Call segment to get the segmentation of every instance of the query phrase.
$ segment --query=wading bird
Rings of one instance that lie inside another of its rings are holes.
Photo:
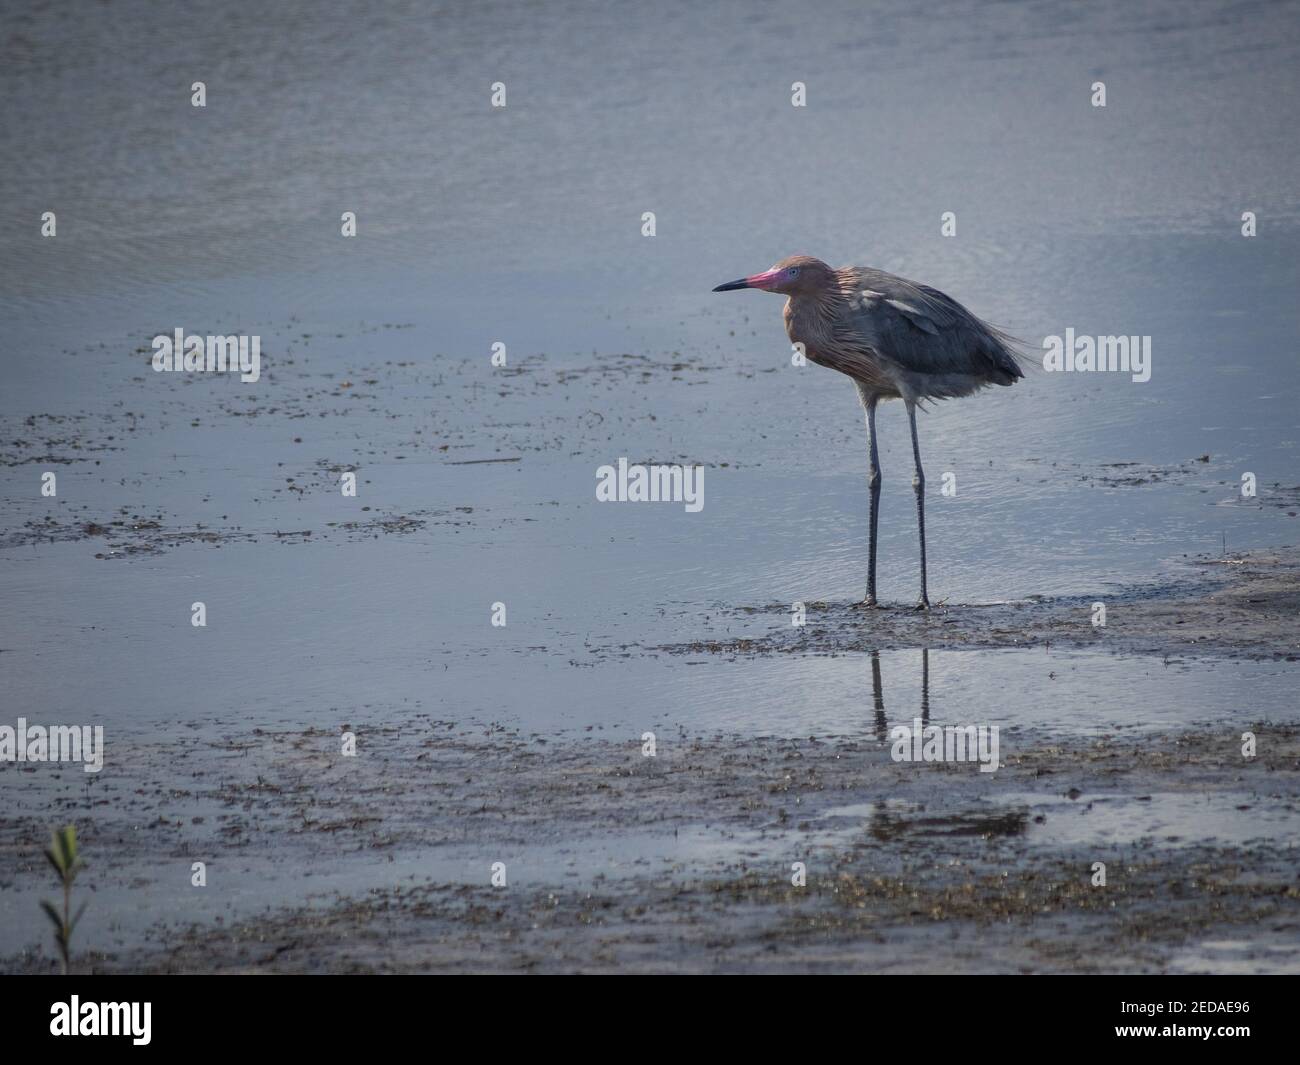
[[[840,371],[855,381],[865,411],[869,445],[870,534],[866,606],[876,606],[876,554],[880,476],[875,427],[876,406],[883,399],[903,399],[909,418],[915,464],[914,481],[920,544],[920,593],[917,609],[928,609],[924,512],[924,484],[915,417],[918,403],[967,395],[992,384],[1008,386],[1023,376],[1014,339],[976,317],[950,297],[936,289],[864,266],[834,269],[816,258],[799,255],[784,259],[765,272],[717,286],[714,292],[751,288],[787,295],[783,316],[788,337],[812,362]]]

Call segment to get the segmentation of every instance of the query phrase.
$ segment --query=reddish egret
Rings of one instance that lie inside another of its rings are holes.
[[[753,288],[787,295],[783,314],[787,335],[815,363],[840,371],[855,380],[865,411],[869,445],[870,534],[866,605],[876,606],[876,549],[880,479],[875,427],[875,408],[882,399],[903,399],[909,417],[915,465],[914,481],[920,544],[920,593],[917,609],[928,609],[924,512],[924,484],[915,417],[917,405],[925,401],[965,396],[989,385],[1010,385],[1023,376],[1012,338],[984,322],[941,291],[875,269],[860,267],[832,268],[816,258],[800,255],[786,258],[765,272],[717,286],[713,292]]]

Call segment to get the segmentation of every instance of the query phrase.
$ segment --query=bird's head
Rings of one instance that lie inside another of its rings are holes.
[[[790,295],[815,292],[834,283],[834,271],[821,260],[805,255],[794,255],[782,260],[764,272],[717,286],[713,292],[750,288]]]

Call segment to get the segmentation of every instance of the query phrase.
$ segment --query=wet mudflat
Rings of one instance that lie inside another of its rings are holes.
[[[18,716],[106,725],[105,767],[0,763],[1,818],[0,949],[6,970],[51,971],[38,902],[50,892],[42,848],[54,823],[77,823],[88,863],[79,965],[113,971],[586,971],[1093,971],[1290,970],[1297,967],[1300,819],[1295,696],[1300,555],[1290,547],[1181,552],[1158,563],[1122,556],[1085,574],[1033,554],[992,580],[943,545],[998,518],[956,510],[934,524],[941,585],[958,589],[925,614],[909,609],[906,562],[882,609],[861,607],[860,471],[789,477],[808,460],[773,443],[743,413],[774,402],[774,375],[681,354],[533,357],[487,386],[468,359],[423,366],[401,356],[404,330],[380,330],[388,357],[357,358],[361,335],[287,341],[275,403],[237,393],[211,412],[182,378],[164,382],[153,417],[120,427],[116,393],[84,399],[74,433],[13,433],[2,471],[13,503],[0,542],[14,603],[0,648]],[[1193,457],[1134,483],[1110,484],[1103,466],[1021,457],[990,483],[1104,509],[1111,500],[1176,516],[1192,496],[1232,523],[1234,544],[1288,531],[1288,509],[1237,496],[1229,459]],[[591,500],[597,465],[626,452],[636,462],[691,462],[705,467],[706,508],[599,506]],[[1001,728],[1001,768],[894,762],[889,729],[915,720]],[[72,487],[43,504],[23,487],[53,457]],[[728,419],[701,436],[681,392],[707,396]],[[232,457],[197,482],[175,453]],[[893,521],[882,550],[908,558],[911,528]],[[790,531],[844,528],[791,549]],[[358,498],[339,493],[339,474],[358,471]],[[193,601],[207,602],[209,626],[189,626]],[[511,611],[505,628],[488,623],[495,600]],[[1256,733],[1257,755],[1242,756],[1242,733]],[[858,430],[848,396],[843,434]]]
[[[104,767],[0,762],[0,969],[47,973],[54,957],[39,901],[56,893],[40,850],[57,824],[76,822],[88,865],[74,892],[90,902],[73,950],[81,969],[183,971],[489,970],[1288,971],[1297,968],[1297,593],[1300,223],[1295,201],[1297,71],[1293,4],[1252,12],[1039,4],[1031,8],[880,3],[865,33],[857,5],[830,3],[815,17],[781,4],[476,6],[437,20],[393,4],[358,13],[328,0],[277,8],[295,43],[285,63],[251,64],[228,44],[264,24],[263,4],[0,13],[0,84],[14,104],[0,128],[0,309],[6,324],[0,398],[0,721],[105,727]],[[1023,383],[929,411],[922,420],[932,612],[919,615],[911,444],[896,404],[882,411],[881,610],[864,610],[867,497],[863,413],[847,380],[791,361],[777,301],[709,289],[797,250],[929,281],[1029,343],[1067,331],[1152,337],[1152,376],[1033,372]],[[260,380],[151,370],[151,338],[174,331],[261,337]],[[1001,768],[894,761],[889,730],[915,721],[1000,728]],[[620,461],[698,466],[705,505],[597,503],[597,470]],[[204,69],[215,105],[201,113],[160,85],[138,41]],[[492,111],[481,97],[483,41],[510,65],[510,108]],[[817,56],[809,108],[789,107],[787,63]],[[1125,72],[1110,109],[1087,103],[1101,66]],[[869,100],[909,100],[907,120],[883,127]],[[823,178],[792,190],[790,159]],[[940,236],[940,211],[961,216],[957,238]],[[1239,233],[1246,206],[1260,216],[1258,239]],[[338,233],[343,210],[359,213],[358,237]],[[57,209],[57,239],[33,223]]]
[[[920,646],[932,648],[1016,648],[1061,646],[1170,657],[1205,654],[1216,657],[1300,661],[1300,551],[1289,548],[1238,557],[1191,559],[1178,580],[1124,591],[1119,596],[1042,598],[975,604],[938,604],[931,610],[868,608],[856,603],[803,603],[802,624],[794,626],[791,606],[743,607],[738,613],[755,617],[754,635],[746,635],[738,619],[727,618],[728,637],[721,640],[702,640],[659,648],[670,653],[763,654],[834,654]]]
[[[976,703],[933,683],[931,664],[991,646],[1015,624],[1019,660],[1046,655],[1047,676],[1124,659],[1110,643],[1086,653],[1053,651],[1050,643],[1078,643],[1080,603],[1041,601],[1032,617],[988,630],[986,612],[1023,606],[937,609],[931,617],[848,604],[810,606],[808,633],[781,640],[587,650],[586,669],[626,669],[629,660],[739,664],[772,656],[843,657],[872,665],[870,700],[864,676],[856,727],[846,732],[712,733],[643,711],[655,730],[652,756],[637,730],[612,723],[538,732],[499,722],[451,720],[411,707],[379,706],[308,729],[197,719],[166,730],[119,729],[102,775],[63,765],[0,766],[9,802],[0,829],[8,971],[52,972],[51,954],[37,945],[36,905],[48,878],[40,850],[49,823],[77,822],[91,869],[83,879],[92,905],[80,967],[88,971],[888,971],[985,972],[1300,971],[1300,730],[1288,695],[1260,718],[1255,697],[1215,723],[1185,730],[1139,719],[1045,727],[1033,722],[1002,727],[997,772],[981,773],[978,763],[898,761],[893,726],[964,724]],[[1288,661],[1295,644],[1296,552],[1278,551],[1211,565],[1206,578],[1112,595],[1110,618],[1131,617],[1163,666],[1190,671],[1194,683],[1257,659]],[[932,644],[917,663],[889,645]],[[193,884],[193,862],[204,862],[206,884]],[[920,690],[901,677],[920,664]],[[1227,611],[1231,624],[1199,626]]]
[[[267,732],[139,747],[128,775],[87,786],[69,770],[49,806],[11,811],[4,824],[5,893],[26,898],[44,860],[32,844],[51,816],[79,820],[91,862],[92,906],[112,914],[108,948],[87,952],[82,966],[94,971],[977,971],[1300,971],[1300,729],[1256,722],[1257,754],[1244,759],[1237,729],[1059,743],[1020,729],[1003,735],[999,772],[986,776],[973,765],[899,763],[879,734],[796,738],[665,735],[647,758],[639,739],[551,738],[424,719],[401,729],[352,723],[362,754],[341,757],[337,731]],[[49,956],[36,950],[8,957],[8,970],[50,971]],[[256,905],[271,885],[302,900],[294,905]],[[189,885],[191,859],[207,861],[208,888]],[[504,863],[505,885],[489,883],[496,862]],[[794,886],[795,863],[805,863],[806,883]]]
[[[12,434],[2,471],[14,502],[0,544],[24,619],[11,615],[0,652],[19,709],[29,718],[106,724],[106,767],[1,764],[0,948],[6,970],[52,970],[38,903],[50,892],[42,849],[52,824],[76,822],[88,860],[79,965],[101,971],[791,971],[1292,971],[1300,954],[1296,871],[1300,824],[1295,697],[1300,554],[1289,546],[1179,553],[1158,564],[1117,556],[1115,565],[1064,578],[1042,559],[983,583],[974,565],[945,566],[945,538],[970,529],[962,511],[935,523],[942,584],[959,588],[925,614],[909,609],[906,563],[882,609],[860,606],[859,472],[790,478],[807,458],[787,453],[737,416],[771,402],[774,376],[682,354],[536,357],[491,382],[467,359],[425,367],[401,356],[403,330],[287,341],[275,404],[239,394],[204,416],[184,378],[166,382],[153,419],[119,420],[117,395],[85,399],[74,432]],[[1235,497],[1228,459],[1196,456],[1131,483],[1111,484],[1104,466],[1023,456],[996,482],[1104,508],[1109,500],[1176,512],[1193,495],[1233,522],[1233,543],[1289,530],[1287,508]],[[601,507],[590,499],[597,465],[627,451],[635,462],[694,462],[706,468],[706,509]],[[1000,726],[1001,768],[894,762],[889,729],[912,721]],[[841,502],[845,535],[791,560],[784,534],[828,515],[819,492]],[[76,488],[43,505],[23,491],[24,477],[61,457]],[[726,428],[700,436],[676,398],[688,387],[730,413]],[[168,456],[203,451],[238,458],[188,490],[191,467]],[[907,557],[911,529],[894,522],[884,549]],[[357,359],[363,335],[383,336],[389,358]],[[191,602],[208,602],[208,629],[188,626]],[[341,496],[339,473],[358,471],[359,497]],[[487,623],[496,598],[512,612],[504,629]],[[644,423],[644,441],[627,446],[629,416]],[[1242,756],[1242,733],[1256,733],[1257,755]],[[845,436],[858,429],[846,396]]]

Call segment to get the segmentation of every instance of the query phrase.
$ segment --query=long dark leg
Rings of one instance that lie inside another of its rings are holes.
[[[925,480],[921,462],[915,415],[915,403],[907,402],[907,408],[914,452],[915,471],[912,483],[916,496],[920,551],[920,594],[916,609],[928,609],[930,605],[927,593],[926,570],[926,551],[924,509],[924,488]]]
[[[866,420],[869,442],[869,483],[870,505],[869,532],[869,564],[867,590],[865,603],[869,606],[877,606],[876,585],[877,537],[878,527],[879,501],[881,489],[881,475],[879,466],[875,424],[877,397],[863,394],[862,400],[866,411]]]

